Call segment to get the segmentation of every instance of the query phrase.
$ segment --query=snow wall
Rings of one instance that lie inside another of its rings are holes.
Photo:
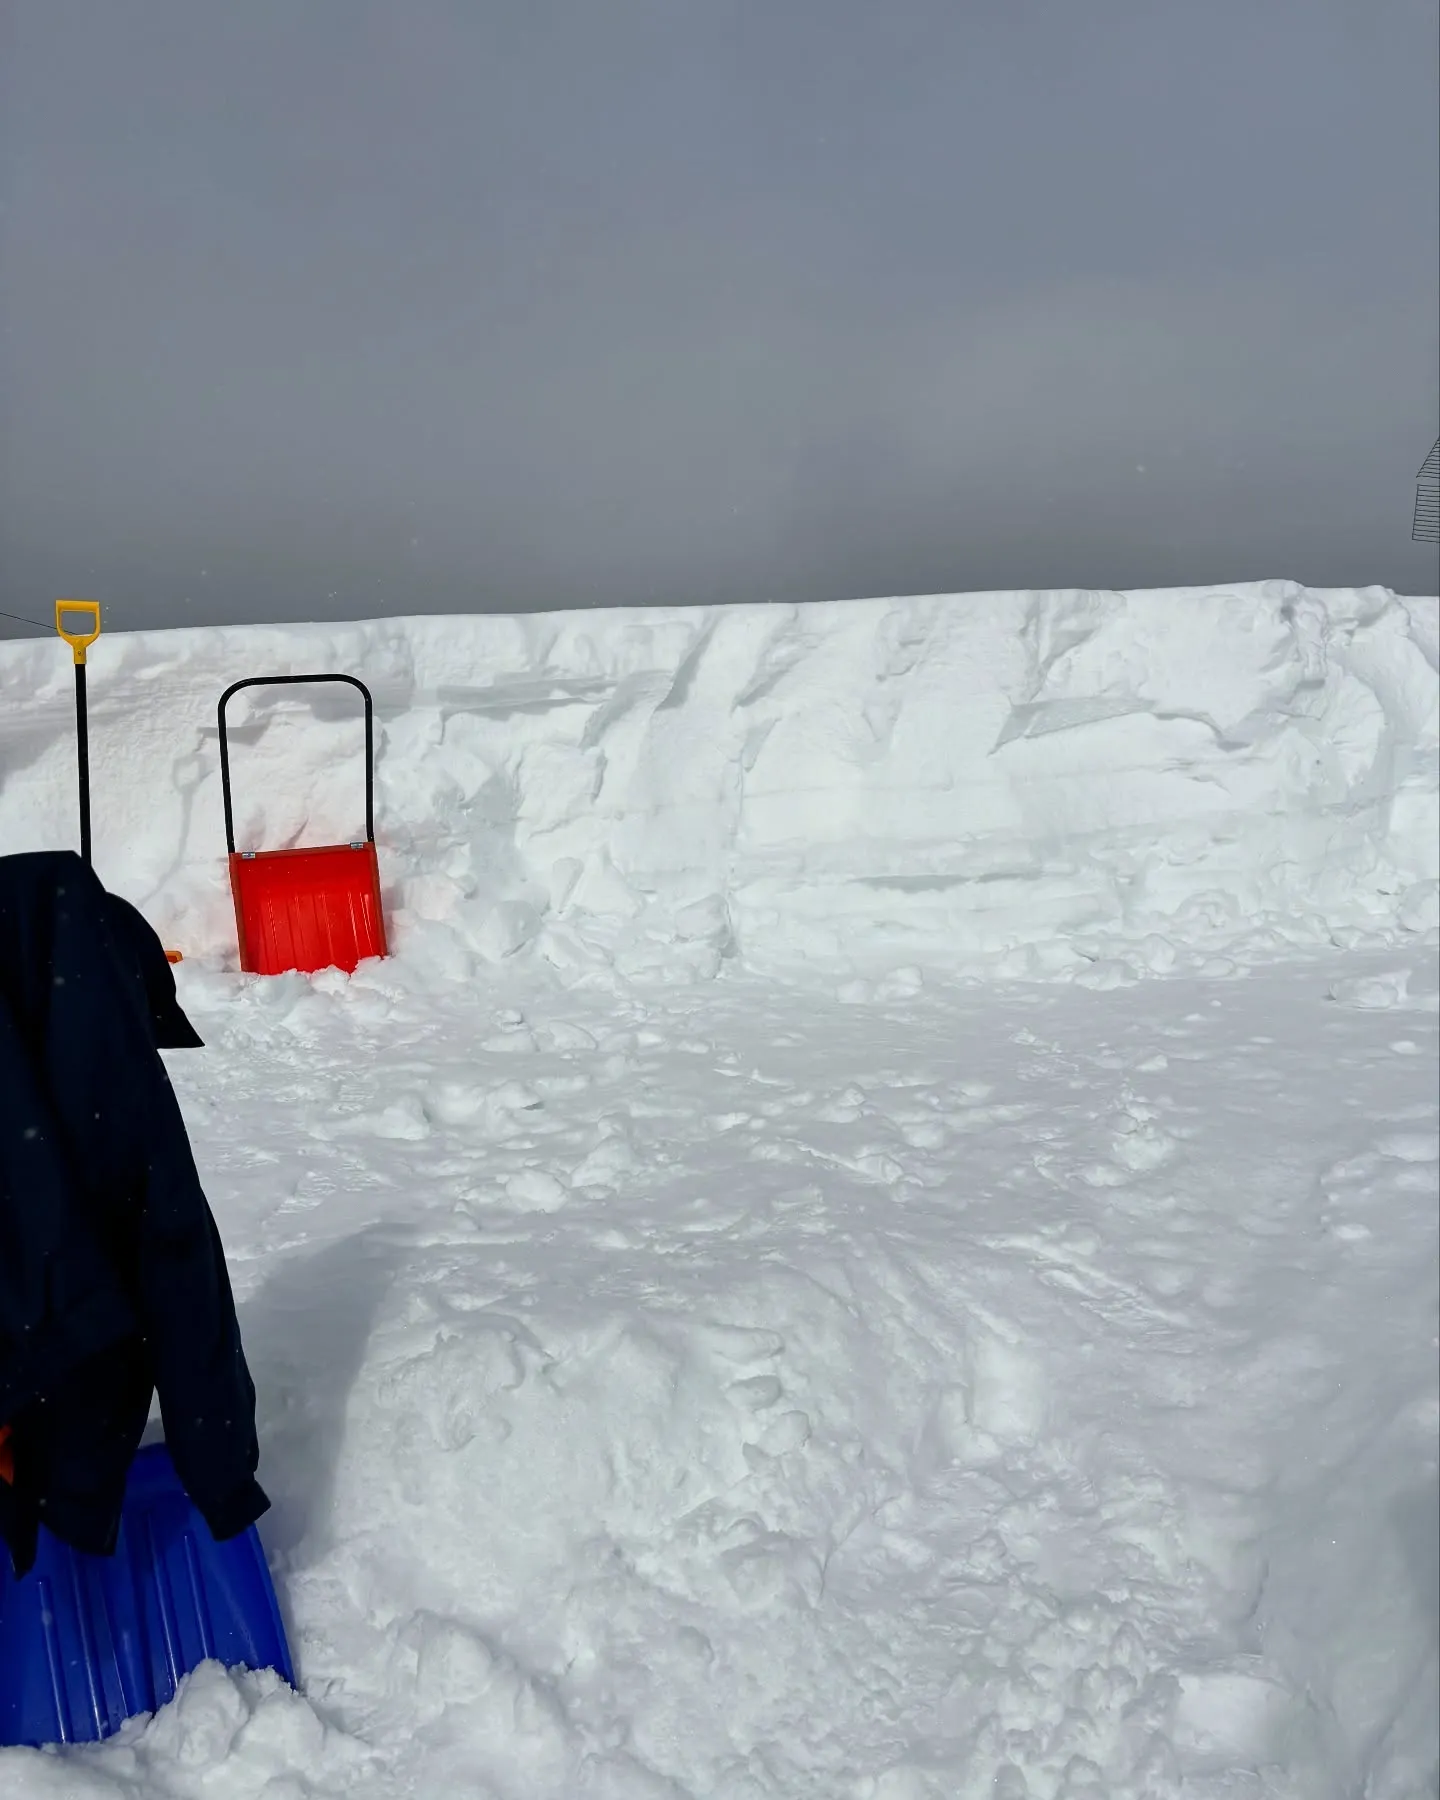
[[[360,676],[374,691],[376,726],[376,825],[393,948],[456,978],[510,955],[539,955],[567,969],[612,965],[629,978],[710,976],[734,955],[756,968],[842,967],[856,975],[921,966],[1024,977],[1058,973],[1095,984],[1329,939],[1352,944],[1434,933],[1437,923],[1437,600],[1271,582],[1223,588],[1006,593],[817,604],[413,618],[334,625],[195,629],[102,636],[88,664],[95,866],[189,956],[234,963],[234,928],[225,870],[216,709],[221,689],[242,676],[336,670]],[[239,848],[277,848],[359,836],[362,764],[357,695],[334,686],[244,690],[228,709]],[[72,661],[58,642],[0,643],[0,853],[76,843]]]

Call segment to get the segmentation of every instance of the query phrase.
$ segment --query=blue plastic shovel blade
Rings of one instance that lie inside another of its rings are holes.
[[[74,1552],[42,1528],[35,1567],[21,1580],[0,1563],[0,1745],[38,1745],[94,1741],[113,1733],[129,1716],[154,1710],[172,1698],[182,1678],[209,1657],[231,1667],[274,1668],[293,1686],[293,1668],[264,1553],[255,1529],[218,1544],[180,1485],[165,1446],[157,1444],[139,1451],[130,1469],[117,1548],[112,1558]]]

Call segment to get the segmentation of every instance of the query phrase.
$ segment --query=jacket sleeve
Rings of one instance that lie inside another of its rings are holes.
[[[139,1219],[138,1278],[142,1327],[150,1348],[167,1443],[181,1481],[215,1536],[223,1539],[246,1529],[270,1504],[255,1478],[258,1461],[254,1387],[245,1360],[220,1238],[202,1189],[176,1099],[162,1070],[146,1183]]]

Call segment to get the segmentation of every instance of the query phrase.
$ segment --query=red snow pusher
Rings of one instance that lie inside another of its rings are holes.
[[[362,958],[388,955],[381,903],[373,825],[373,718],[371,694],[361,681],[343,673],[246,678],[227,687],[218,705],[220,760],[229,872],[235,909],[241,969],[269,975],[292,970],[307,972],[334,966],[351,973]],[[342,682],[358,689],[364,700],[365,748],[365,839],[344,844],[271,851],[236,851],[225,713],[227,702],[240,690],[254,685]]]

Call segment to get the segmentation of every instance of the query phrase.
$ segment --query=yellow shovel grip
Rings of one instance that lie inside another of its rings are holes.
[[[81,599],[60,599],[55,602],[55,626],[57,633],[71,646],[76,664],[84,664],[86,660],[86,648],[100,636],[100,606],[98,602]],[[63,613],[87,613],[91,619],[93,628],[87,631],[68,630],[62,620]]]

